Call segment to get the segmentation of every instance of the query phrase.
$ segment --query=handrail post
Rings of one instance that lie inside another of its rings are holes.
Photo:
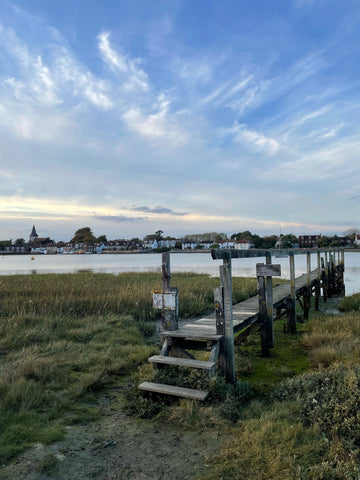
[[[267,310],[268,326],[268,343],[270,348],[273,348],[274,344],[273,318],[273,306],[272,277],[267,275],[265,281],[266,303]],[[271,253],[267,251],[266,256],[266,264],[271,266]]]
[[[324,257],[321,257],[321,275],[323,294],[323,300],[325,304],[327,301],[327,284],[326,269],[325,264]]]
[[[235,363],[234,340],[233,323],[232,296],[232,287],[231,264],[231,257],[229,256],[223,260],[223,265],[219,266],[220,272],[220,279],[224,294],[224,330],[225,334],[224,341],[224,346],[226,361],[226,379],[228,383],[236,384]]]
[[[270,263],[262,264],[258,263],[256,266],[256,270],[258,286],[259,317],[261,328],[260,327],[261,341],[261,357],[270,357],[270,350],[273,346],[273,318],[272,314],[273,308],[273,295],[272,282],[270,283],[270,287],[267,292],[267,278],[270,277],[270,280],[273,275],[280,276],[281,272],[281,268],[280,265],[271,265]]]
[[[178,323],[177,319],[178,313],[178,289],[175,287],[171,287],[170,282],[171,275],[170,272],[170,253],[165,251],[162,255],[162,298],[163,296],[162,305],[163,303],[162,312],[162,327],[165,331],[168,330],[178,330]],[[167,295],[174,296],[175,303],[174,307],[169,308],[169,307],[165,305]]]
[[[306,252],[307,260],[307,269],[306,284],[305,291],[303,296],[304,310],[304,319],[308,319],[309,315],[309,311],[311,307],[311,256],[310,252]]]
[[[296,300],[295,277],[295,264],[294,255],[292,252],[289,254],[290,278],[290,297],[287,308],[287,320],[288,328],[289,332],[295,334],[296,332]]]
[[[317,311],[319,310],[319,306],[320,288],[321,270],[320,263],[320,253],[318,250],[317,255],[317,279],[315,289],[315,310]]]

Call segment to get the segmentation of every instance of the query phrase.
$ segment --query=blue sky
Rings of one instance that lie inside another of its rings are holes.
[[[153,0],[54,0],[0,1],[0,239],[28,237],[34,222],[40,235],[67,241],[79,227],[90,226],[96,235],[105,234],[110,238],[142,237],[161,228],[168,235],[180,236],[192,232],[220,231],[230,233],[246,230],[262,235],[270,233],[340,233],[353,226],[360,226],[357,207],[359,203],[360,109],[360,0]]]

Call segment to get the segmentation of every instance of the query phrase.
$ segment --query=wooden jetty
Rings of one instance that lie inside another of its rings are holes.
[[[311,297],[315,295],[315,309],[318,309],[319,299],[321,292],[326,302],[327,297],[344,294],[343,274],[344,270],[344,249],[336,249],[242,250],[230,250],[214,249],[211,253],[213,259],[222,259],[224,264],[220,266],[220,286],[214,289],[214,313],[199,319],[193,320],[178,328],[177,317],[177,289],[170,286],[170,257],[168,253],[163,254],[162,265],[163,291],[154,293],[154,301],[162,311],[162,322],[164,331],[160,333],[162,340],[161,354],[150,357],[149,361],[157,368],[162,368],[166,365],[200,369],[208,372],[211,377],[217,369],[230,383],[235,383],[234,335],[238,334],[244,337],[251,333],[253,325],[260,329],[262,357],[270,357],[270,349],[274,347],[273,321],[286,315],[287,319],[287,332],[296,333],[297,318],[295,311],[297,300],[303,309],[304,319],[308,319],[308,313],[311,307]],[[233,258],[264,257],[267,263],[257,263],[258,295],[232,306],[231,262]],[[148,382],[144,382],[138,386],[141,390],[201,400],[206,399],[208,392]],[[272,276],[280,276],[280,265],[272,264],[272,256],[289,256],[290,268],[290,281],[273,287]],[[307,268],[304,274],[295,279],[295,255],[307,255]],[[209,352],[208,361],[197,360],[190,351],[200,350]],[[315,252],[317,256],[317,266],[311,269],[311,255]]]

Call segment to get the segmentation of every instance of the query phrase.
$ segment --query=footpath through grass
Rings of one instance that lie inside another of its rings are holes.
[[[6,463],[26,448],[38,443],[48,443],[61,439],[65,432],[64,427],[73,423],[93,420],[98,417],[96,394],[115,382],[119,384],[135,373],[139,365],[143,364],[149,356],[159,351],[159,346],[148,340],[155,330],[151,290],[161,287],[161,275],[154,273],[138,274],[132,273],[119,275],[80,273],[73,274],[16,275],[0,277],[0,464]],[[199,315],[213,307],[213,287],[218,284],[218,279],[205,275],[187,274],[173,274],[172,283],[180,288],[180,314],[184,317]],[[255,279],[234,279],[234,300],[239,301],[257,292]]]

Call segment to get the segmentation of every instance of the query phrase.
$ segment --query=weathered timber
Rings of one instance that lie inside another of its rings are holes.
[[[305,319],[307,320],[309,316],[309,312],[311,307],[311,279],[310,281],[311,273],[311,259],[310,252],[306,252],[307,264],[306,283],[306,287],[304,288],[303,295],[304,318]]]
[[[319,309],[320,288],[321,272],[320,256],[320,252],[317,252],[317,263],[318,275],[317,280],[315,286],[315,310],[318,311]]]
[[[244,258],[265,257],[270,254],[271,255],[277,256],[300,255],[306,254],[310,249],[298,249],[271,249],[267,250],[263,249],[235,250],[237,249],[212,249],[211,252],[212,258],[218,260],[232,258]],[[315,253],[318,251],[326,253],[330,251],[327,249],[311,249],[311,253]]]
[[[295,334],[297,329],[296,328],[296,287],[295,268],[295,264],[294,255],[290,254],[289,258],[290,276],[290,296],[287,303],[287,313],[288,311],[287,319],[288,331],[293,334]]]
[[[260,276],[264,277],[281,276],[281,265],[279,264],[271,264],[267,265],[267,264],[258,263],[257,265],[256,263],[256,273],[258,277]]]
[[[217,364],[220,371],[230,382],[235,382],[234,347],[234,333],[239,332],[241,338],[262,326],[261,330],[265,332],[265,340],[262,344],[262,352],[267,354],[273,345],[273,307],[277,312],[277,319],[287,312],[288,318],[288,330],[296,333],[295,303],[297,299],[304,309],[304,314],[311,305],[311,295],[314,288],[316,298],[315,302],[317,306],[322,287],[325,299],[327,291],[339,292],[343,283],[344,255],[338,252],[338,258],[328,255],[335,250],[319,250],[300,249],[296,250],[273,250],[274,255],[281,253],[290,256],[290,282],[273,287],[271,275],[279,275],[279,269],[271,264],[271,251],[267,250],[248,251],[212,250],[212,257],[223,259],[223,264],[220,268],[220,287],[214,290],[214,299],[215,309],[214,313],[187,324],[177,330],[169,329],[161,333],[163,340],[161,355],[151,357],[149,361],[155,366],[177,365],[205,369],[212,375]],[[266,257],[266,265],[262,264],[258,269],[259,295],[233,306],[232,302],[231,271],[231,258]],[[194,390],[145,382],[138,388],[154,392],[199,399],[203,399],[193,394]],[[307,253],[307,272],[295,279],[294,255]],[[198,360],[186,349],[210,351],[208,362]],[[311,253],[317,253],[317,268],[311,272]],[[169,274],[164,279],[164,286],[171,291]],[[166,272],[168,263],[164,262]],[[200,392],[206,396],[208,392]],[[302,305],[301,297],[305,298]],[[325,260],[321,257],[324,252]],[[168,276],[169,282],[165,284]],[[267,348],[263,349],[263,343]],[[260,296],[262,300],[259,305]]]
[[[206,399],[209,394],[209,392],[198,390],[180,387],[168,385],[160,384],[149,382],[144,382],[137,387],[141,390],[181,397],[193,399],[202,401]]]
[[[214,290],[214,303],[216,319],[216,333],[222,335],[226,334],[225,333],[225,329],[224,306],[224,291],[223,287],[219,286],[221,287],[215,287]]]
[[[160,332],[161,337],[178,338],[182,338],[201,341],[215,341],[220,340],[224,336],[215,334],[215,325],[213,325],[212,332],[206,332],[201,329],[201,330],[194,329],[190,328],[192,324],[188,324],[188,328],[185,327],[181,329],[173,331],[168,331]],[[196,326],[196,322],[195,323]]]
[[[261,339],[261,353],[263,357],[268,357],[270,353],[270,348],[272,348],[274,343],[273,322],[273,290],[272,283],[267,281],[272,275],[279,276],[281,275],[281,269],[280,265],[273,265],[270,263],[265,264],[257,264],[256,269],[258,284],[259,315],[261,327],[260,329]],[[271,257],[267,255],[267,262],[271,261]]]
[[[172,365],[173,366],[177,366],[193,368],[207,370],[213,370],[216,366],[215,362],[211,361],[203,361],[194,359],[186,358],[172,357],[168,356],[154,355],[147,360],[151,363]]]
[[[163,307],[162,312],[162,328],[165,330],[176,330],[178,327],[177,314],[178,316],[178,295],[177,288],[171,287],[170,282],[171,277],[170,270],[170,256],[169,252],[163,252],[162,255],[162,290],[163,294],[172,293],[175,297],[175,307],[172,309],[170,309]],[[165,301],[162,302],[165,304]]]
[[[224,259],[224,264],[219,267],[220,273],[220,278],[221,286],[224,290],[224,313],[225,333],[223,343],[224,341],[224,351],[226,366],[225,376],[227,381],[234,384],[236,382],[235,367],[234,337],[233,320],[232,291],[231,260],[228,257]]]

